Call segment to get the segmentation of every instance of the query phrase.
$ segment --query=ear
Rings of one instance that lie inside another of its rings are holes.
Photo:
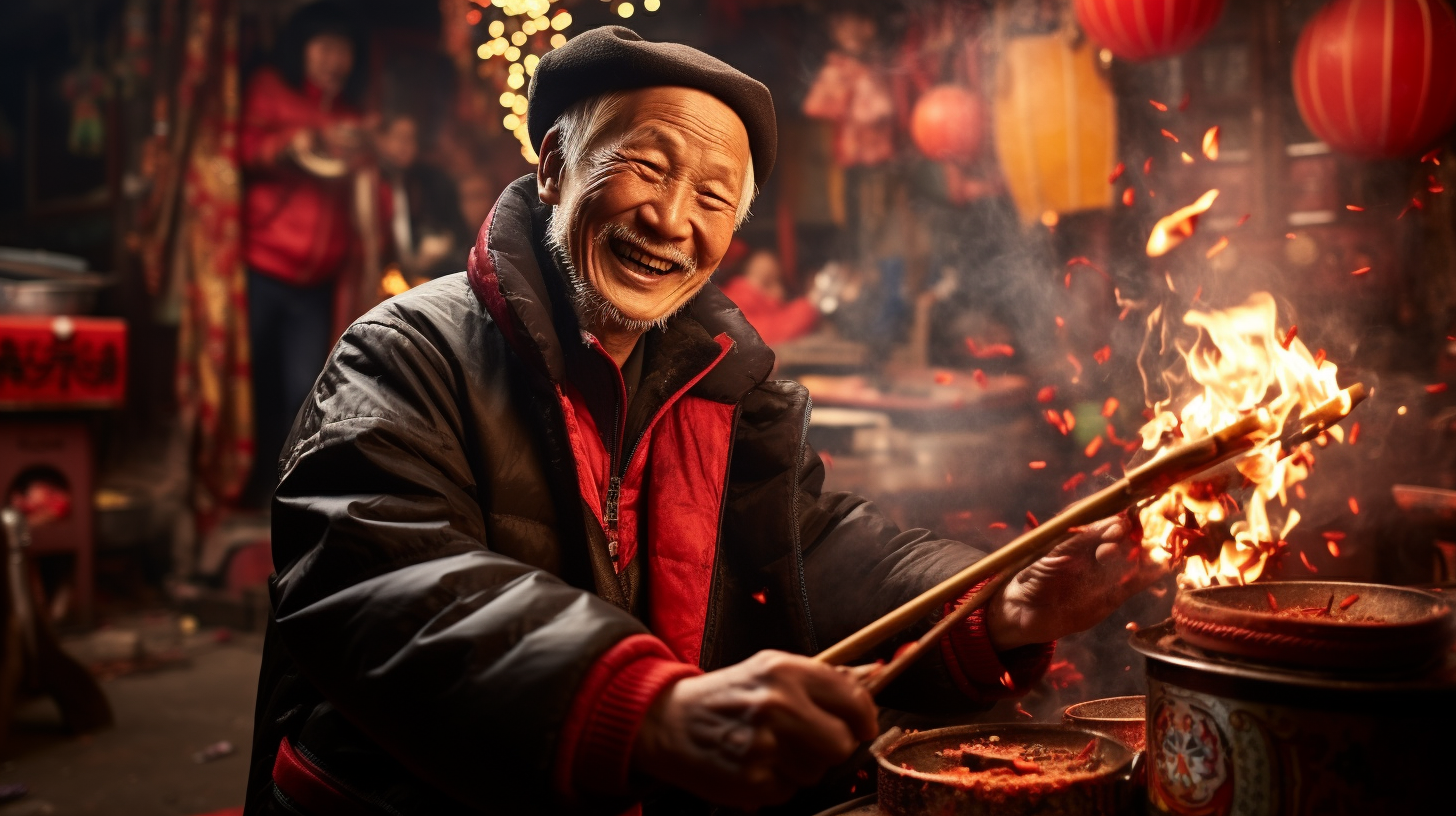
[[[539,200],[549,205],[558,205],[561,201],[561,178],[564,167],[564,157],[561,149],[559,131],[553,127],[547,133],[543,139],[536,171]]]

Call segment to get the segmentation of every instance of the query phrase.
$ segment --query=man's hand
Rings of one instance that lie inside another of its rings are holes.
[[[876,708],[870,695],[849,674],[806,657],[765,650],[738,664],[677,682],[654,702],[644,721],[633,749],[633,767],[639,772],[718,804],[750,808],[787,801],[797,789],[817,782],[827,770],[850,757],[860,742],[877,736]]]
[[[1117,609],[1122,603],[1166,574],[1166,567],[1149,562],[1141,553],[1141,545],[1126,538],[1126,521],[1117,516],[1090,524],[1015,576],[987,605],[987,631],[998,652],[1033,643],[1043,643],[1090,628]]]

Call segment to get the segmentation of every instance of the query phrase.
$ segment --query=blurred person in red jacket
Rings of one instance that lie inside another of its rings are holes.
[[[241,136],[244,177],[244,257],[248,270],[248,298],[257,452],[251,494],[269,495],[276,481],[273,464],[295,416],[323,364],[331,344],[336,280],[355,252],[357,238],[352,219],[352,171],[364,161],[364,135],[355,103],[360,85],[359,35],[346,11],[332,2],[319,2],[301,8],[290,19],[276,43],[270,63],[257,71],[246,88]]]
[[[737,305],[749,322],[768,345],[772,346],[801,337],[811,332],[817,324],[820,312],[804,297],[788,299],[784,285],[782,267],[776,254],[766,249],[758,249],[750,252],[740,273],[729,279],[721,287],[724,294]]]

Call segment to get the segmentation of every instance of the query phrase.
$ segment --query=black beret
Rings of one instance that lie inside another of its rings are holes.
[[[715,96],[735,111],[747,129],[756,182],[761,185],[774,166],[777,143],[776,119],[771,95],[766,86],[724,62],[691,47],[675,43],[645,41],[634,31],[620,26],[604,26],[581,34],[543,56],[535,69],[529,91],[528,126],[533,149],[539,151],[546,134],[558,117],[576,102],[608,92],[660,86],[681,86],[701,90]]]

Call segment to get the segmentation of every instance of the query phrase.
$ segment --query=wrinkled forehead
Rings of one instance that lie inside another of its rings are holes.
[[[742,179],[752,159],[746,126],[732,108],[712,95],[700,90],[682,87],[653,87],[626,92],[608,131],[610,139],[623,148],[649,149],[659,151],[675,164],[734,179]]]

